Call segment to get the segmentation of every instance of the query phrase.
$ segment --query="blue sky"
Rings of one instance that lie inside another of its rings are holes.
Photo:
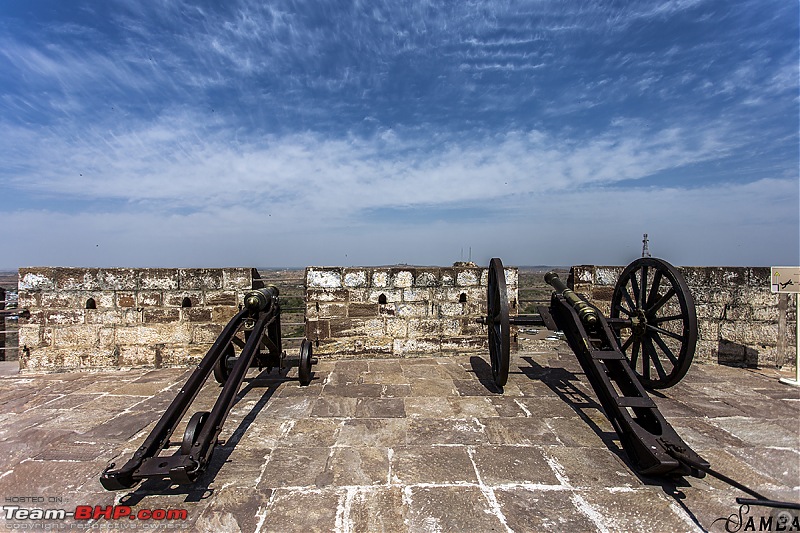
[[[788,265],[800,263],[800,180],[798,176],[798,2],[785,0],[721,1],[698,0],[597,2],[210,1],[84,1],[3,0],[0,7],[0,219],[5,227],[0,268],[39,265],[100,266],[270,266],[416,264],[447,265],[469,253],[481,264],[498,255],[508,264],[624,264],[640,255],[642,232],[650,234],[652,254],[682,265]]]

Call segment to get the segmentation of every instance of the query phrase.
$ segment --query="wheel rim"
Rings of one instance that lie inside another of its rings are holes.
[[[652,389],[672,387],[682,379],[691,365],[697,343],[697,322],[694,302],[684,278],[676,268],[665,261],[654,258],[640,258],[624,269],[615,287],[611,303],[611,317],[625,319],[615,332],[618,344],[643,385]]]
[[[311,369],[312,347],[312,343],[305,339],[301,342],[298,370],[298,376],[301,385],[305,386],[310,384],[311,380]]]
[[[502,387],[507,383],[509,369],[510,347],[509,314],[504,270],[501,260],[494,257],[490,262],[488,277],[487,294],[487,315],[488,337],[493,380],[498,387]]]
[[[197,441],[200,433],[210,413],[205,411],[198,411],[190,419],[185,430],[180,450],[182,455],[188,455],[191,453],[191,449]]]
[[[230,369],[228,368],[227,361],[235,356],[235,352],[233,344],[229,344],[215,365],[213,372],[215,380],[221,385],[225,383],[230,373]]]

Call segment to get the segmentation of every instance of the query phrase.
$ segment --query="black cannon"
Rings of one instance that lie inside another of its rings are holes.
[[[173,483],[184,484],[194,482],[206,469],[237,393],[250,367],[286,369],[297,365],[300,385],[308,385],[312,378],[311,368],[316,361],[312,354],[312,343],[303,339],[298,358],[289,358],[282,349],[281,338],[279,291],[275,286],[249,291],[244,297],[244,306],[228,323],[144,442],[129,461],[119,468],[112,462],[102,474],[100,480],[106,490],[118,490],[130,488],[145,478],[169,478]],[[223,387],[211,411],[198,411],[190,417],[180,442],[169,441],[171,436],[211,373]],[[162,451],[172,447],[179,448],[171,455],[159,455]]]
[[[477,320],[487,326],[493,382],[501,390],[507,384],[510,362],[510,326],[515,325],[543,326],[554,331],[562,331],[619,437],[622,447],[636,472],[650,476],[692,476],[701,478],[709,474],[751,495],[756,499],[737,498],[738,503],[800,509],[800,504],[774,501],[716,471],[681,439],[660,412],[646,390],[671,387],[679,382],[687,373],[694,355],[698,334],[697,322],[693,298],[681,273],[666,261],[654,258],[639,258],[624,269],[614,288],[611,303],[611,315],[608,319],[592,304],[566,286],[555,272],[547,272],[544,280],[554,288],[549,306],[538,306],[539,315],[510,316],[503,263],[499,258],[493,258],[489,265],[487,292],[487,315]]]

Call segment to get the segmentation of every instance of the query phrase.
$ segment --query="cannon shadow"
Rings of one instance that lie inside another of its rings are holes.
[[[666,495],[672,498],[698,527],[703,528],[697,518],[684,503],[685,495],[678,487],[687,487],[691,485],[683,477],[671,478],[659,478],[644,476],[636,471],[625,452],[618,444],[619,437],[615,431],[605,431],[588,415],[588,410],[596,410],[607,417],[600,403],[593,397],[576,385],[580,380],[577,374],[562,368],[543,367],[531,357],[523,357],[529,366],[520,368],[520,372],[532,380],[538,380],[545,384],[566,404],[570,407],[603,442],[610,451],[615,454],[642,483],[651,486],[660,486]],[[664,396],[653,391],[647,391],[652,395],[663,398]]]

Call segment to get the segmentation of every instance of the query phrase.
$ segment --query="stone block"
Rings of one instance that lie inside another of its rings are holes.
[[[575,283],[580,283],[591,284],[595,282],[595,267],[590,265],[576,265],[571,268],[571,272],[573,279]]]
[[[136,292],[136,305],[139,307],[160,307],[163,303],[163,295],[161,291],[155,290],[144,290]]]
[[[391,269],[391,274],[392,286],[396,288],[408,288],[414,286],[414,271],[409,269]]]
[[[349,291],[345,289],[308,289],[306,292],[306,301],[311,302],[347,302],[349,298]]]
[[[305,337],[311,340],[327,340],[330,336],[330,320],[315,320],[307,319],[305,326]]]
[[[386,336],[385,321],[381,317],[376,319],[369,319],[364,322],[364,333],[368,338],[384,337]]]
[[[93,291],[101,289],[101,284],[99,278],[99,269],[95,268],[80,269],[78,268],[59,268],[55,270],[55,285],[59,291],[68,290],[91,290]]]
[[[441,285],[439,273],[439,269],[418,269],[415,286],[420,287],[437,287]]]
[[[393,344],[393,340],[391,337],[379,336],[372,336],[364,339],[360,344],[354,343],[354,350],[356,353],[379,354],[392,354]]]
[[[18,343],[20,347],[34,348],[44,346],[41,335],[43,329],[38,325],[20,325],[18,331]]]
[[[407,288],[402,290],[402,300],[405,302],[415,302],[430,301],[432,295],[430,290],[425,288]]]
[[[305,316],[306,319],[315,319],[319,318],[318,307],[318,303],[314,302],[315,303],[306,303]]]
[[[181,290],[221,290],[223,287],[223,275],[221,269],[201,269],[179,269],[178,274],[178,288]]]
[[[306,269],[306,286],[309,288],[342,288],[342,268],[324,268],[310,267]]]
[[[176,308],[147,308],[142,311],[142,321],[145,323],[167,323],[176,322],[180,320],[181,309]]]
[[[461,320],[457,319],[440,319],[439,322],[441,326],[441,334],[444,339],[451,337],[457,336],[462,334]]]
[[[519,281],[518,276],[518,268],[505,268],[504,271],[506,278],[506,286],[517,286]],[[488,269],[482,270],[487,273],[487,281],[488,279]],[[488,285],[488,281],[481,284],[484,286]]]
[[[435,355],[439,353],[441,341],[437,338],[415,338],[413,339],[394,339],[392,352],[395,356],[418,355]]]
[[[439,313],[444,316],[448,316],[452,317],[457,316],[463,316],[465,313],[465,308],[466,304],[458,303],[440,303],[437,307]]]
[[[606,266],[604,267],[596,267],[594,273],[594,284],[598,286],[603,286],[614,287],[616,284],[624,268],[622,267],[614,267]]]
[[[41,300],[40,304],[42,308],[57,309],[76,309],[85,308],[85,304],[84,293],[77,291],[43,291],[41,294]]]
[[[62,309],[60,310],[52,310],[44,312],[45,323],[49,325],[72,325],[83,324],[85,311],[84,309]]]
[[[191,326],[191,344],[210,344],[214,342],[222,331],[224,326],[221,324],[197,324]]]
[[[351,337],[364,335],[364,329],[365,321],[362,319],[340,318],[334,318],[329,320],[330,336],[333,337]]]
[[[408,319],[408,338],[433,337],[441,335],[442,328],[439,320],[435,319]]]
[[[41,303],[42,291],[34,291],[24,290],[18,292],[18,304],[19,308],[24,308],[29,309],[41,307]]]
[[[83,325],[81,326],[72,326],[55,328],[53,332],[54,338],[54,346],[61,348],[64,347],[81,347],[90,348],[99,345],[99,326]]]
[[[441,268],[440,271],[440,283],[442,287],[454,286],[456,278],[455,270],[451,268]]]
[[[408,321],[404,319],[398,318],[386,318],[386,333],[389,337],[396,338],[404,338],[408,336]]]
[[[368,294],[367,301],[371,303],[378,303],[382,301],[388,304],[401,302],[403,298],[403,289],[371,289]]]
[[[340,318],[348,316],[348,305],[345,303],[318,303],[318,315],[322,318]]]
[[[202,306],[204,302],[203,299],[203,292],[199,290],[182,290],[174,292],[166,292],[164,295],[164,306],[169,307],[184,307],[184,301],[187,297],[190,304],[188,307],[195,307]]]
[[[347,309],[347,316],[352,317],[377,317],[379,314],[379,308],[378,304],[366,303],[367,304],[355,303],[350,303]],[[343,314],[338,316],[344,316]]]
[[[485,352],[488,348],[488,341],[486,338],[471,336],[463,336],[461,337],[443,337],[440,346],[441,352],[454,353]]]
[[[347,298],[348,302],[353,303],[369,303],[369,295],[372,289],[349,289]]]
[[[374,270],[372,274],[372,287],[377,288],[384,288],[388,287],[389,282],[390,278],[388,272],[384,270]]]
[[[344,269],[343,286],[350,288],[359,288],[368,286],[369,272],[370,271],[362,269]]]
[[[254,281],[259,279],[257,270],[250,268],[226,268],[222,270],[222,290],[242,291],[253,288],[259,288],[254,286]]]
[[[125,308],[132,308],[136,307],[136,292],[116,292],[115,295],[116,301],[115,303],[116,307]]]
[[[231,317],[232,319],[238,311],[238,307],[228,306],[216,306],[212,308],[212,316],[211,321],[218,323],[225,324],[230,321]]]
[[[20,268],[18,272],[19,279],[18,284],[18,290],[22,291],[43,290],[51,290],[56,287],[55,280],[55,270],[51,268],[33,267],[35,268]]]
[[[109,269],[99,269],[98,276],[101,290],[128,291],[132,291],[138,289],[138,278],[136,269],[124,268],[113,268]]]
[[[231,290],[224,290],[220,291],[213,290],[205,292],[204,304],[207,306],[236,306],[238,303],[238,296],[237,291]]]
[[[141,313],[133,308],[128,309],[122,308],[117,309],[107,309],[85,310],[85,324],[113,325],[132,325],[141,323]]]
[[[154,366],[155,362],[155,348],[150,346],[130,345],[123,345],[118,347],[117,353],[118,353],[116,365],[124,367]]]
[[[139,288],[143,290],[177,290],[179,287],[179,278],[178,269],[155,268],[143,269],[139,271]]]
[[[478,285],[480,284],[480,276],[481,274],[480,269],[474,268],[456,268],[456,278],[455,285],[462,287]]]
[[[401,317],[423,317],[428,316],[429,305],[420,303],[401,303],[396,305],[396,316]]]

